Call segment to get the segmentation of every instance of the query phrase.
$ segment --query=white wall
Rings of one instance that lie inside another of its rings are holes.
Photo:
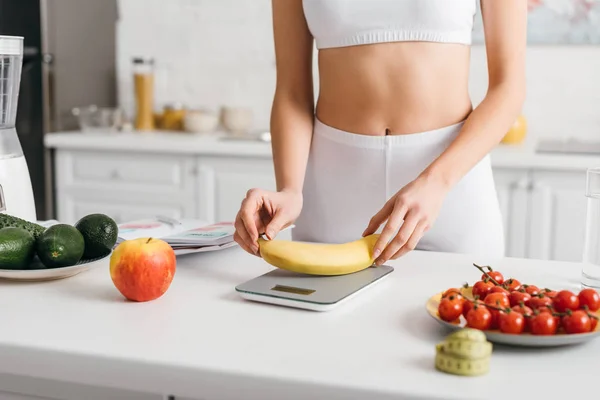
[[[255,111],[256,129],[267,128],[275,78],[270,0],[119,0],[120,19],[117,35],[117,67],[120,103],[129,111],[133,110],[130,66],[132,57],[139,55],[156,57],[157,66],[156,105],[160,108],[165,102],[179,101],[189,106],[217,109],[223,105],[249,106]],[[524,111],[529,120],[531,137],[579,137],[600,139],[600,46],[580,46],[558,47],[529,47],[528,54],[528,95]],[[484,48],[475,45],[472,52],[471,89],[474,103],[478,103],[485,93],[487,81]]]

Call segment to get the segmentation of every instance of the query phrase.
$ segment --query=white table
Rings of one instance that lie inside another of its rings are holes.
[[[471,262],[490,264],[510,276],[547,286],[577,289],[580,270],[578,264],[514,259],[496,260],[478,260],[462,255],[414,252],[391,264],[397,269],[384,281],[337,310],[320,313],[248,302],[241,299],[233,289],[236,285],[272,269],[260,259],[234,248],[216,253],[180,257],[174,283],[163,297],[153,302],[133,303],[124,301],[110,280],[107,264],[65,280],[42,283],[0,283],[0,399],[28,399],[34,397],[2,397],[2,391],[67,399],[160,399],[164,398],[210,400],[233,399],[363,399],[376,400],[399,399],[503,399],[514,395],[518,398],[557,398],[562,392],[574,397],[592,391],[596,383],[600,358],[600,339],[581,346],[548,350],[515,349],[495,347],[490,374],[480,377],[460,377],[444,374],[433,369],[434,347],[447,333],[425,313],[424,304],[429,295],[451,286],[478,279],[480,275]]]

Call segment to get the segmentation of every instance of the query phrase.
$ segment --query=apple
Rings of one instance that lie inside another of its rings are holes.
[[[115,286],[126,299],[138,302],[144,302],[154,300],[162,296],[169,288],[176,270],[176,256],[170,245],[163,240],[151,238],[140,238],[125,241],[119,244],[112,253],[110,260],[110,275]]]

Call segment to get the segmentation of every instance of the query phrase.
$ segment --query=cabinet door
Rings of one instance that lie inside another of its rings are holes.
[[[198,180],[197,186],[199,193],[198,202],[199,218],[212,222],[227,221],[234,221],[242,201],[245,197],[248,190],[254,188],[276,191],[276,183],[272,159],[268,158],[217,157],[211,158],[199,158],[197,170]],[[278,235],[279,239],[287,239],[291,237],[289,229]]]
[[[528,189],[529,183],[529,172],[523,169],[501,168],[494,168],[494,178],[502,215],[505,235],[506,249],[506,255],[510,257],[527,257],[528,238],[527,231],[528,223],[529,193]]]
[[[203,158],[199,160],[198,173],[199,203],[199,218],[208,220],[212,222],[223,221],[233,221],[248,190],[252,188],[259,188],[267,190],[276,190],[274,171],[271,159],[262,158],[221,157],[217,158]]]
[[[529,254],[530,258],[578,262],[582,260],[583,244],[585,233],[586,206],[585,189],[586,180],[585,171],[577,172],[551,171],[534,171],[532,175],[531,206],[531,215],[529,237]]]

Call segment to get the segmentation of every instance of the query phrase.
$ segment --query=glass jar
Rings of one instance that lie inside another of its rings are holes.
[[[178,103],[173,103],[165,105],[163,113],[161,119],[161,128],[165,130],[179,131],[183,130],[183,123],[186,113],[185,109],[182,104]]]
[[[155,129],[154,112],[154,63],[153,59],[138,58],[134,58],[133,63],[134,85],[134,90],[136,106],[136,114],[134,126],[136,130],[146,131]]]

